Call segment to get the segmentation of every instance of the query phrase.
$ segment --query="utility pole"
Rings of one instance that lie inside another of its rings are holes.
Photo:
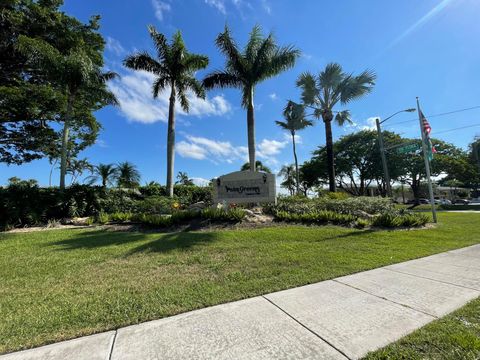
[[[419,123],[421,132],[422,142],[422,147],[425,164],[425,167],[430,199],[432,210],[432,214],[434,223],[437,223],[437,217],[434,198],[432,183],[431,178],[430,166],[430,162],[428,157],[427,150],[426,137],[422,119],[423,116],[420,109],[419,100],[417,96],[417,108],[419,119]]]
[[[380,154],[381,158],[384,175],[384,179],[386,186],[387,196],[392,198],[392,191],[390,182],[391,180],[389,174],[384,144],[383,138],[383,134],[381,128],[381,124],[398,114],[404,112],[413,112],[416,110],[413,108],[408,108],[410,109],[401,110],[386,118],[382,121],[380,121],[380,118],[376,118],[376,125],[378,137]]]
[[[387,196],[392,198],[392,193],[391,189],[390,178],[387,163],[384,145],[383,137],[380,120],[379,118],[376,118],[376,125],[378,136],[379,145],[382,164],[384,175],[384,179],[386,187]]]

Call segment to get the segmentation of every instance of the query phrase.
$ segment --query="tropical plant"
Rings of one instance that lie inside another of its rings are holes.
[[[188,186],[192,186],[194,185],[193,181],[189,178],[188,174],[185,172],[180,171],[177,175],[177,179],[176,184],[184,185]]]
[[[157,32],[153,26],[149,26],[148,30],[152,39],[157,52],[157,59],[146,52],[139,52],[129,56],[124,61],[124,65],[131,69],[152,72],[156,77],[152,89],[154,98],[157,98],[160,92],[165,90],[170,89],[167,138],[167,177],[166,182],[169,196],[173,198],[173,188],[175,133],[175,103],[178,95],[179,102],[182,108],[185,112],[189,112],[189,101],[187,97],[188,91],[192,91],[197,97],[205,98],[205,91],[200,82],[195,77],[195,72],[208,66],[208,57],[187,52],[181,33],[178,31],[174,34],[170,44],[167,41],[166,37],[162,34]]]
[[[68,160],[67,164],[67,168],[66,172],[71,175],[72,179],[71,180],[71,184],[72,184],[76,183],[78,178],[83,175],[84,172],[87,171],[93,172],[93,165],[89,163],[87,159],[77,159],[73,158]]]
[[[313,122],[307,119],[306,118],[305,109],[303,105],[297,104],[289,100],[283,112],[283,115],[286,121],[276,121],[276,124],[282,128],[290,132],[292,138],[292,142],[294,158],[295,168],[296,189],[297,195],[300,191],[299,189],[300,183],[300,177],[297,154],[296,151],[296,132],[302,130],[309,126],[313,126]]]
[[[303,90],[301,96],[304,104],[314,108],[314,116],[323,120],[325,126],[327,158],[329,181],[329,189],[332,193],[336,191],[332,127],[332,122],[334,119],[339,126],[351,121],[349,110],[334,111],[334,107],[338,104],[344,105],[371,92],[375,83],[376,76],[373,72],[366,70],[357,76],[345,73],[340,65],[336,63],[330,63],[316,76],[308,72],[301,74],[297,81],[297,86]]]
[[[92,101],[93,97],[97,102],[105,104],[117,104],[116,97],[106,88],[106,82],[117,76],[115,72],[103,72],[100,66],[94,62],[86,52],[81,48],[73,49],[65,55],[46,41],[20,36],[18,46],[19,51],[28,57],[30,63],[42,69],[55,86],[64,89],[66,100],[66,105],[64,110],[62,138],[60,162],[60,188],[65,189],[65,177],[67,170],[69,139],[69,133],[75,114],[75,103],[78,99],[80,103],[86,99]],[[88,124],[91,126],[99,126],[95,124]]]
[[[228,27],[216,37],[216,44],[219,49],[226,57],[226,64],[225,69],[212,72],[203,80],[203,84],[207,89],[232,87],[239,88],[242,92],[242,106],[247,109],[247,123],[248,139],[249,161],[251,171],[255,171],[256,158],[255,157],[255,130],[254,107],[254,96],[255,86],[266,79],[273,77],[294,66],[296,60],[299,56],[300,52],[292,46],[280,47],[277,45],[272,33],[264,37],[259,26],[255,26],[251,32],[249,39],[243,51],[239,49],[232,37]]]
[[[122,162],[117,165],[117,186],[125,188],[133,188],[138,186],[140,181],[140,173],[135,165],[129,162]]]
[[[277,175],[283,177],[283,180],[280,186],[287,189],[289,191],[290,195],[294,195],[296,188],[298,194],[298,185],[295,172],[295,165],[291,164],[289,165],[283,165],[281,169]]]
[[[263,164],[260,160],[257,160],[255,163],[255,169],[254,171],[264,172],[268,173],[272,173],[271,169],[267,166]],[[240,170],[242,171],[246,171],[251,170],[251,167],[249,162],[243,164]]]
[[[114,164],[99,164],[93,167],[93,174],[86,179],[90,183],[88,184],[93,184],[97,182],[101,182],[103,188],[113,185],[115,179],[117,175],[117,169]]]

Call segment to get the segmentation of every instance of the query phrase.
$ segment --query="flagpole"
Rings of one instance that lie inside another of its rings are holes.
[[[426,144],[425,139],[424,127],[422,121],[421,111],[420,110],[419,99],[417,96],[417,108],[419,119],[420,129],[422,138],[422,142],[423,158],[424,156],[426,174],[431,205],[432,209],[432,214],[434,223],[437,223],[437,217],[434,198],[432,183],[431,178],[430,166],[430,162],[428,157]]]

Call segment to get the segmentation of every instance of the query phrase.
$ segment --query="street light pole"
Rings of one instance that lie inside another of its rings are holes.
[[[386,185],[387,197],[393,197],[390,181],[391,181],[389,174],[387,163],[386,155],[384,146],[383,135],[381,128],[381,124],[400,113],[407,112],[413,112],[417,110],[413,108],[402,110],[395,113],[386,118],[382,121],[380,121],[380,118],[376,118],[376,126],[378,135],[379,147],[381,158],[384,175],[384,180]]]

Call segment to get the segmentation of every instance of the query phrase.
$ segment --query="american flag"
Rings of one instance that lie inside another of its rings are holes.
[[[437,152],[431,141],[430,136],[431,131],[432,129],[428,121],[424,115],[422,111],[420,111],[420,115],[422,123],[423,129],[425,136],[425,140],[427,144],[428,144],[430,148],[432,153],[436,153]]]

